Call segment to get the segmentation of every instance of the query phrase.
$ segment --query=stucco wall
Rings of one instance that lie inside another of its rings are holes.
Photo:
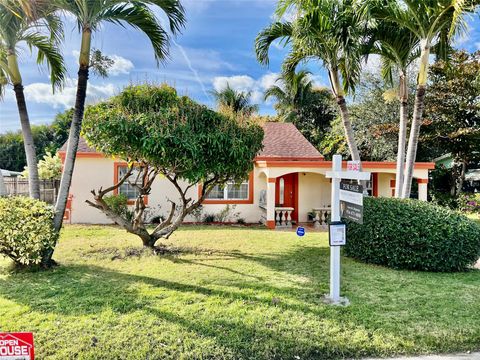
[[[267,179],[277,177],[287,173],[298,172],[299,184],[298,188],[299,222],[306,222],[309,211],[316,207],[322,207],[330,204],[331,186],[329,179],[325,178],[325,174],[328,169],[322,168],[294,167],[276,168],[255,167],[253,175],[253,204],[237,204],[231,213],[239,213],[236,218],[231,217],[229,221],[236,221],[239,217],[250,223],[258,223],[265,211],[259,207],[260,192],[267,189]],[[76,164],[70,193],[74,196],[72,202],[72,223],[96,223],[101,224],[110,223],[109,219],[98,210],[86,205],[85,200],[92,199],[91,190],[112,185],[114,181],[114,160],[98,157],[92,158],[78,157]],[[165,216],[169,213],[170,206],[168,199],[178,200],[177,191],[167,179],[159,177],[154,183],[148,201],[150,213]],[[364,171],[378,172],[378,196],[392,197],[392,189],[389,182],[394,178],[394,169],[374,168],[365,168]],[[225,208],[226,204],[203,204],[203,214],[217,214]],[[417,169],[413,172],[416,178],[428,179],[428,170],[422,169]],[[189,195],[194,199],[198,199],[198,190],[196,186],[189,190]],[[195,217],[189,216],[185,220],[190,222],[195,221]]]

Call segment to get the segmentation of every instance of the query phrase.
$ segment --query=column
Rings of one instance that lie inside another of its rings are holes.
[[[422,201],[428,201],[428,179],[417,179],[418,185],[418,199]]]
[[[275,186],[276,178],[268,178],[267,181],[267,219],[266,224],[270,229],[274,229],[275,227]]]

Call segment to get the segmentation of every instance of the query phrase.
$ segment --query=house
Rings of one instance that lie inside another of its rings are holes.
[[[471,192],[480,192],[480,169],[467,169],[465,175],[464,190]],[[455,162],[454,156],[450,153],[448,153],[434,159],[433,160],[436,166],[440,167],[444,167],[446,169],[452,169],[454,166],[459,164]],[[477,155],[478,157],[478,152],[475,152],[471,155]]]
[[[317,221],[324,222],[329,211],[331,192],[330,180],[324,176],[331,168],[331,161],[327,161],[292,123],[271,123],[264,124],[264,148],[254,160],[254,168],[245,182],[240,185],[229,183],[223,188],[215,188],[203,204],[204,213],[212,214],[219,213],[227,204],[235,206],[235,212],[248,223],[264,223],[270,228],[289,226],[293,223],[306,223],[312,211],[317,215]],[[84,140],[80,139],[65,220],[71,223],[110,223],[111,221],[102,213],[86,204],[85,200],[92,198],[91,190],[111,185],[117,181],[127,169],[127,164],[122,160],[109,158],[89,147]],[[368,191],[372,196],[393,197],[395,185],[395,162],[362,162],[363,170],[373,173],[367,185]],[[170,207],[167,200],[170,196],[177,198],[176,191],[167,179],[157,178],[147,199],[150,208],[166,215]],[[418,182],[420,200],[427,200],[428,171],[434,168],[434,163],[415,163],[414,176]],[[137,189],[128,184],[124,184],[117,191],[134,200]],[[200,190],[198,184],[190,190],[189,196],[198,198]],[[65,156],[65,145],[59,152],[63,160]],[[195,221],[191,215],[185,221]]]

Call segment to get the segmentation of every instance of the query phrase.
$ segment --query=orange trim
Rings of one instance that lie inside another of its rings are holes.
[[[372,173],[372,193],[373,197],[378,197],[378,173]]]
[[[322,156],[308,157],[278,157],[262,156],[258,156],[254,158],[254,161],[324,161],[324,157]]]
[[[421,178],[417,179],[417,183],[420,184],[428,184],[429,180],[427,179],[419,179]]]
[[[129,163],[125,162],[114,162],[114,184],[118,183],[119,180],[118,175],[118,168],[121,167],[127,167]],[[135,204],[135,200],[129,199],[127,202],[128,205],[133,205]],[[148,196],[144,196],[144,201],[145,205],[148,205]],[[118,195],[118,188],[117,188],[113,190],[113,194],[116,195]]]
[[[265,161],[257,161],[257,165],[260,167],[301,167],[324,168],[332,168],[332,161],[286,161],[267,160]],[[396,162],[376,162],[366,161],[362,163],[362,168],[367,169],[367,168],[388,169],[396,169]],[[435,168],[435,164],[432,162],[416,162],[414,169],[426,169],[430,170]],[[344,161],[342,165],[343,168],[346,168],[348,162]]]
[[[391,189],[391,196],[394,197],[395,197],[395,189]]]
[[[248,199],[242,200],[227,200],[205,199],[202,204],[253,204],[254,200],[254,176],[253,172],[254,171],[250,172],[248,182],[249,186],[249,190]],[[202,190],[202,186],[203,185],[199,184],[198,189],[198,198],[202,197],[201,196]]]
[[[275,229],[275,221],[273,220],[267,220],[266,222],[266,226],[270,229]]]
[[[275,183],[276,182],[276,178],[268,178],[268,182],[271,183]]]
[[[390,182],[390,186],[391,188],[395,188],[396,186],[396,181],[395,179],[391,179]]]
[[[106,157],[103,153],[95,152],[77,152],[76,155],[77,158],[106,158]],[[66,154],[66,152],[64,151],[58,151],[59,156],[63,159],[65,158]]]

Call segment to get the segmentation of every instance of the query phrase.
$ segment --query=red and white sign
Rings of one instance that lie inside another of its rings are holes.
[[[347,164],[347,171],[353,171],[360,172],[361,170],[361,162],[359,161],[348,161]]]
[[[0,333],[0,360],[34,360],[34,350],[33,333]]]

